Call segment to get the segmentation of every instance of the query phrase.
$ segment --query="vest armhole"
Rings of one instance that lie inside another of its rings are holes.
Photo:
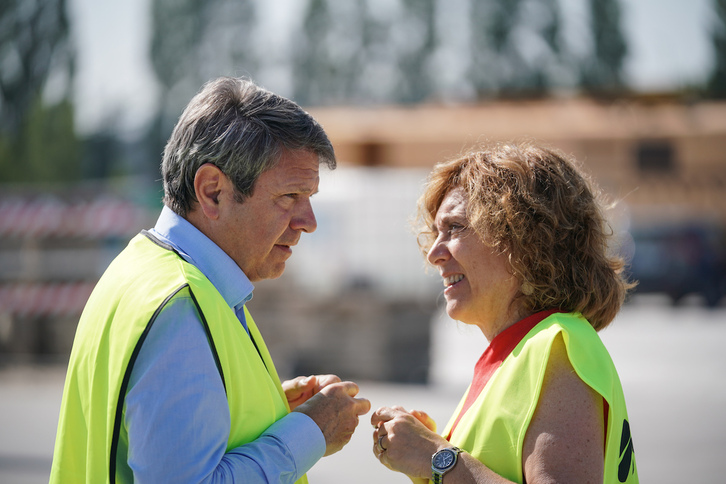
[[[189,287],[189,283],[185,283],[168,295],[155,311],[150,319],[136,344],[128,362],[120,388],[115,414],[114,425],[109,460],[109,480],[110,484],[115,484],[116,472],[116,463],[118,448],[118,443],[120,432],[125,397],[133,367],[143,344],[154,322],[162,310],[171,300],[175,296],[182,290]]]
[[[226,384],[220,360],[208,324],[200,306],[190,286],[189,288],[189,292],[193,302],[197,309],[213,355],[214,360],[221,378],[226,394]],[[141,234],[160,247],[170,251],[174,253],[183,259],[177,250],[172,246],[162,241],[146,230],[142,230]],[[161,305],[160,310],[167,303],[169,299],[175,295],[181,288],[179,288]]]
[[[190,286],[189,293],[193,302],[196,307],[210,346],[211,351],[221,379],[225,392],[227,391],[225,379],[221,363],[209,326],[202,310]]]

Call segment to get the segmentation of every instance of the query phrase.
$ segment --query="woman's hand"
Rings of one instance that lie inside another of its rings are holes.
[[[293,410],[308,400],[313,396],[318,393],[325,387],[333,383],[341,382],[340,378],[335,375],[313,375],[311,376],[300,376],[294,379],[282,382],[282,386],[291,409]]]
[[[411,410],[411,415],[412,415],[423,424],[432,432],[436,432],[437,428],[436,422],[429,416],[426,412],[418,410]]]
[[[431,456],[440,449],[451,446],[448,442],[435,432],[435,422],[424,412],[415,410],[410,412],[399,406],[379,408],[371,417],[371,422],[375,429],[373,433],[373,449],[374,453],[381,463],[390,469],[401,472],[412,478],[429,478],[431,474]]]

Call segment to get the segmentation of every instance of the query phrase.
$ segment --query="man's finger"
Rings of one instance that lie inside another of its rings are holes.
[[[317,390],[319,391],[323,388],[334,383],[338,383],[342,381],[337,375],[329,374],[324,375],[315,375],[314,377],[317,383]]]
[[[359,388],[357,384],[353,382],[347,381],[330,384],[321,390],[322,393],[330,393],[343,392],[349,396],[354,397],[359,393]]]
[[[366,414],[371,408],[371,403],[368,399],[362,398],[357,398],[353,400],[355,400],[357,404],[357,408],[356,413],[359,416]]]

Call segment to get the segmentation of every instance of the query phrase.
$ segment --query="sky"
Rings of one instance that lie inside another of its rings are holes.
[[[150,40],[150,0],[69,0],[70,14],[79,48],[75,90],[77,101],[79,130],[89,132],[111,122],[119,123],[121,128],[130,132],[143,126],[154,111],[157,89],[154,73],[147,53]],[[712,52],[710,38],[711,0],[622,0],[625,32],[629,42],[630,53],[625,66],[626,77],[633,88],[640,91],[660,91],[678,88],[703,79],[710,69]],[[268,0],[264,3],[272,14],[285,17],[297,11],[298,0]],[[561,0],[565,15],[577,17],[584,10],[584,0]]]

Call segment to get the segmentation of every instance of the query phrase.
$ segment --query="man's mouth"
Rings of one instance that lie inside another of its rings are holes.
[[[276,247],[286,252],[291,253],[292,251],[292,246],[290,245],[280,244],[276,244]]]

